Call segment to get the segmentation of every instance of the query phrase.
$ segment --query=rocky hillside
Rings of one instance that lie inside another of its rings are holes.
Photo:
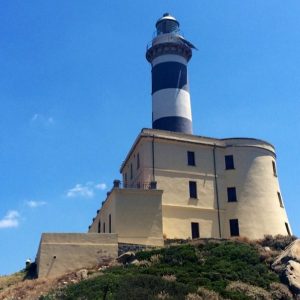
[[[199,240],[186,243],[173,245],[160,249],[135,253],[127,253],[109,266],[102,266],[89,270],[82,270],[56,278],[48,279],[22,280],[20,274],[14,280],[10,279],[10,284],[5,285],[4,281],[8,282],[10,277],[0,277],[0,300],[7,299],[38,299],[42,300],[63,299],[120,299],[124,300],[145,299],[182,299],[186,300],[209,299],[296,299],[297,289],[297,273],[293,272],[295,267],[294,262],[298,264],[300,244],[299,239],[291,245],[293,238],[288,237],[267,237],[259,242],[250,242],[246,240],[229,240],[225,241],[211,240]],[[287,252],[282,250],[289,245]],[[290,290],[288,284],[292,284]]]

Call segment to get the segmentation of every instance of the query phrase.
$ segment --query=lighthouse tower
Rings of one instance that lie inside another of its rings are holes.
[[[179,31],[179,23],[174,17],[167,13],[156,22],[156,35],[153,39],[151,45],[147,50],[146,55],[146,59],[151,63],[152,69],[152,128],[192,134],[192,119],[189,88],[187,66],[188,62],[192,56],[192,48],[196,48],[192,44],[183,38]]]

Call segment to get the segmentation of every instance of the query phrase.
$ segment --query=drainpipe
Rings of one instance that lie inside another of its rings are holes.
[[[215,143],[213,149],[213,153],[214,171],[214,175],[215,181],[214,179],[215,184],[216,198],[217,206],[218,224],[219,234],[219,238],[221,238],[221,231],[220,214],[219,198],[218,185],[217,178],[216,161],[216,155],[215,151],[216,149],[216,145]]]
[[[152,137],[152,181],[155,182],[155,164],[154,149],[154,134]]]

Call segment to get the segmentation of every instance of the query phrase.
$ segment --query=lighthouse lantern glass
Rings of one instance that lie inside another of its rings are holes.
[[[159,35],[169,33],[177,33],[179,30],[178,22],[174,21],[175,20],[171,20],[165,19],[167,20],[163,20],[157,24],[157,35]]]

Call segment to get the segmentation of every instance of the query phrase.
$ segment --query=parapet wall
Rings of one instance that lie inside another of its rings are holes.
[[[117,257],[118,253],[118,241],[117,234],[80,233],[43,233],[41,239],[36,261],[37,261],[37,265],[38,277],[54,277],[82,268],[88,268],[111,260]]]

